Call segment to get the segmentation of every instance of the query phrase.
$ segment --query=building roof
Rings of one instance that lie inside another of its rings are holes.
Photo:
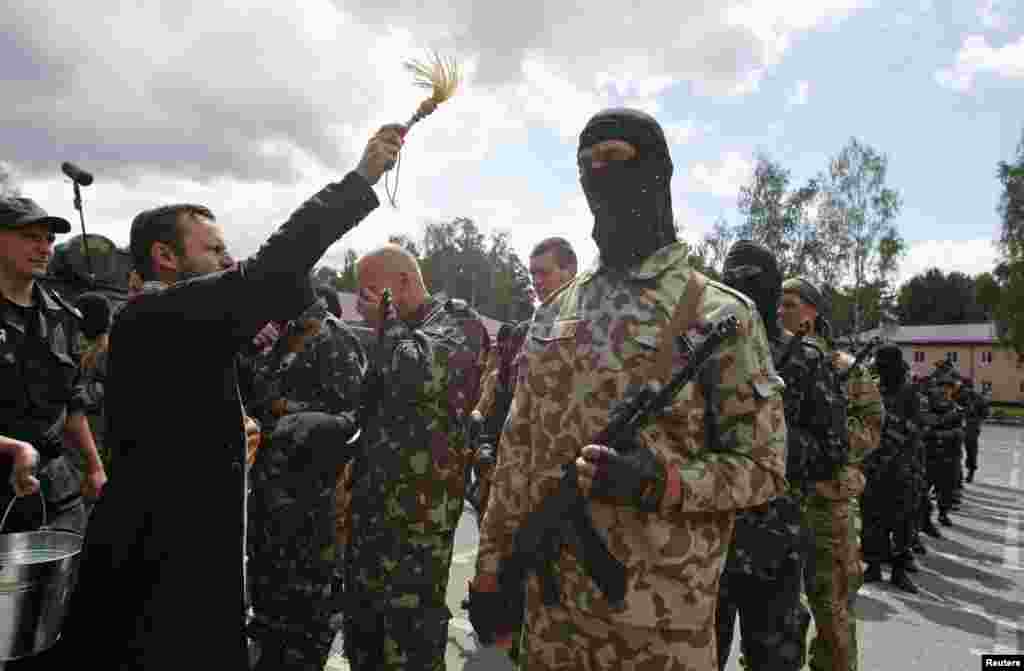
[[[998,338],[995,321],[983,323],[926,325],[918,326],[899,326],[887,339],[895,344],[916,345],[941,344],[998,344]],[[868,339],[880,334],[884,337],[889,334],[881,333],[878,328],[862,333],[862,339]]]

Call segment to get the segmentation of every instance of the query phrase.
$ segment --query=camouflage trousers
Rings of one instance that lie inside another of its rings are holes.
[[[805,589],[816,627],[816,635],[811,643],[808,657],[810,671],[855,671],[858,667],[858,649],[856,631],[856,620],[853,610],[856,594],[862,584],[863,572],[861,567],[858,547],[859,527],[859,509],[855,498],[834,500],[815,495],[807,498],[804,521],[813,534],[813,553],[805,568]]]
[[[860,501],[863,517],[863,526],[861,534],[864,561],[871,563],[887,562],[908,555],[910,549],[918,505],[912,474],[905,470],[895,470],[868,478],[866,487]]]
[[[352,671],[444,671],[450,613],[444,602],[425,607],[391,608],[384,610],[374,610],[368,607],[355,608],[346,613],[344,620],[345,653]]]
[[[258,561],[252,564],[251,577],[254,617],[248,628],[248,633],[259,649],[259,660],[254,669],[258,671],[322,671],[330,652],[338,628],[331,621],[341,607],[339,596],[341,589],[340,569],[333,575],[318,573],[299,574],[289,571],[266,570]]]
[[[787,563],[773,580],[766,580],[760,576],[725,571],[721,579],[717,616],[719,633],[717,638],[719,670],[725,670],[732,643],[736,618],[739,614],[741,638],[742,666],[760,671],[799,671],[805,664],[805,643],[811,616],[801,600],[804,558],[798,558]]]

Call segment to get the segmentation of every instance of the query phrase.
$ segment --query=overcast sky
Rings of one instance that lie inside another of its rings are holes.
[[[410,132],[403,153],[397,211],[385,204],[329,251],[325,261],[339,264],[346,248],[364,251],[398,232],[418,238],[424,223],[467,216],[487,231],[507,230],[522,259],[541,237],[561,234],[573,241],[585,266],[595,257],[590,216],[576,179],[575,152],[579,132],[589,117],[606,106],[634,106],[652,113],[666,129],[675,166],[673,201],[686,238],[698,240],[720,216],[737,224],[736,197],[760,151],[783,163],[798,184],[817,174],[852,135],[890,156],[889,184],[901,191],[905,207],[897,222],[912,250],[899,269],[901,281],[933,265],[975,274],[993,268],[992,238],[998,233],[996,162],[1011,159],[1024,127],[1024,9],[1014,0],[949,1],[769,0],[618,3],[606,13],[596,2],[352,1],[238,2],[171,0],[146,2],[14,0],[0,18],[0,65],[4,101],[0,108],[0,147],[22,190],[49,211],[79,222],[59,162],[69,160],[96,174],[95,183],[83,191],[88,229],[126,245],[129,222],[140,210],[170,202],[201,202],[216,212],[235,256],[248,256],[305,198],[353,168],[369,136],[383,123],[407,120],[423,96],[400,64],[432,47],[462,60],[467,81],[458,95]]]

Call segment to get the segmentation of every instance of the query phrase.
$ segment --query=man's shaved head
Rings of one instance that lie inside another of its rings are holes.
[[[359,289],[359,301],[356,308],[368,322],[372,322],[377,313],[376,306],[385,289],[391,289],[393,302],[400,315],[404,318],[414,313],[426,300],[427,292],[417,257],[401,246],[389,243],[372,250],[361,257],[356,265],[356,272]]]
[[[365,254],[357,261],[356,272],[359,278],[368,275],[378,276],[381,280],[385,277],[393,277],[402,273],[408,273],[418,278],[421,284],[423,283],[421,271],[417,258],[410,252],[400,245],[389,243],[376,248]]]

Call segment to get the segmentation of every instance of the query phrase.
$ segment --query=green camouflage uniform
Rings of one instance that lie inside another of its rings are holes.
[[[250,472],[252,491],[249,509],[248,570],[254,616],[249,632],[262,649],[258,669],[322,671],[336,633],[330,618],[341,610],[339,598],[341,567],[335,540],[335,496],[344,454],[344,444],[326,446],[331,455],[317,453],[326,449],[300,431],[273,431],[287,417],[313,411],[347,419],[353,426],[368,361],[354,334],[319,301],[289,324],[272,349],[253,359],[253,395],[248,404],[248,413],[262,424],[263,442]],[[302,323],[314,328],[303,337]]]
[[[360,453],[353,465],[350,540],[346,553],[346,604],[344,636],[347,656],[353,671],[400,669],[430,671],[444,668],[449,613],[446,598],[455,531],[464,506],[465,470],[470,458],[464,425],[480,391],[480,353],[489,339],[479,315],[462,301],[431,297],[412,320],[404,322],[392,315],[385,323],[381,339],[373,348]]]
[[[813,671],[834,671],[839,663],[836,658],[847,657],[850,671],[858,669],[858,648],[853,607],[863,576],[859,549],[860,523],[857,499],[864,489],[865,483],[862,467],[864,457],[879,446],[884,409],[878,386],[863,367],[859,367],[850,374],[843,391],[847,398],[847,422],[849,442],[848,465],[839,470],[835,479],[816,483],[814,492],[807,500],[805,519],[814,536],[814,555],[805,572],[805,586],[817,633],[809,649],[809,668]],[[813,339],[825,355],[833,359],[837,373],[848,368],[853,359],[847,355],[834,352],[821,337]]]
[[[556,566],[561,582],[560,605],[545,608],[536,576],[528,579],[520,667],[531,670],[560,668],[623,669],[715,668],[716,660],[715,611],[721,573],[731,539],[736,509],[762,504],[785,491],[785,429],[780,378],[776,375],[763,325],[748,297],[710,280],[696,305],[700,319],[712,322],[731,314],[739,319],[739,334],[728,339],[706,366],[706,384],[687,384],[667,411],[638,436],[681,481],[681,500],[654,513],[593,500],[589,506],[595,529],[606,539],[609,551],[627,567],[627,588],[623,609],[614,611],[581,565],[571,546],[565,546]],[[526,341],[510,415],[505,426],[488,508],[482,523],[476,576],[497,575],[499,561],[510,553],[514,535],[526,517],[557,489],[562,467],[607,424],[612,406],[645,382],[660,336],[692,276],[682,242],[662,247],[634,268],[621,272],[599,267],[580,275],[538,307]],[[705,424],[704,415],[709,408],[716,419]],[[705,426],[717,432],[717,440],[706,436]],[[699,331],[691,327],[690,338],[699,338]]]

